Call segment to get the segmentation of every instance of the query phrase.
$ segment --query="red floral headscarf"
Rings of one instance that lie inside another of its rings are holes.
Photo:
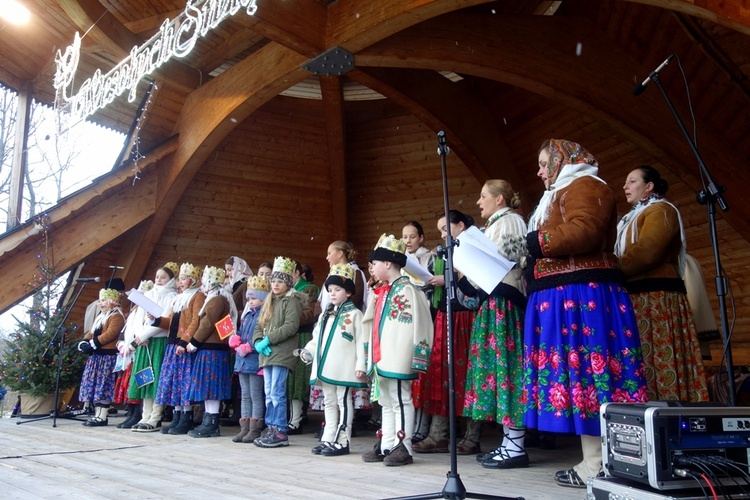
[[[576,164],[585,163],[598,168],[598,163],[594,156],[579,144],[571,141],[558,139],[550,139],[548,147],[546,148],[549,153],[549,163],[548,167],[549,173],[549,178],[552,183],[556,180],[563,166],[569,164]]]

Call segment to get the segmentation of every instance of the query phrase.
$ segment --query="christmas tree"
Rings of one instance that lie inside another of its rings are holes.
[[[58,330],[62,316],[55,311],[51,313],[43,308],[30,313],[30,321],[19,321],[16,330],[10,336],[5,357],[0,364],[0,384],[20,393],[30,394],[36,396],[44,396],[55,392],[58,367],[60,362],[60,391],[76,386],[80,381],[85,361],[85,357],[76,349],[76,343],[66,337],[61,354],[59,345],[64,333]]]

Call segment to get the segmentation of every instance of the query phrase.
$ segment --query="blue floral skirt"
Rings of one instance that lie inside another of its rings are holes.
[[[641,344],[631,300],[624,288],[614,283],[588,283],[567,285],[534,292],[530,295],[525,317],[524,400],[527,404],[524,421],[528,427],[551,432],[600,435],[599,409],[604,402],[647,402],[647,395]]]
[[[95,402],[105,401],[110,402],[113,400],[116,377],[114,370],[117,359],[117,354],[93,354],[88,359],[85,365],[79,392],[79,401],[84,402],[86,401]]]
[[[223,400],[231,398],[231,379],[230,358],[228,350],[207,350],[201,349],[195,354],[187,397],[190,401],[195,403],[210,400]]]
[[[165,353],[160,374],[155,401],[158,404],[174,406],[183,406],[190,405],[190,399],[187,397],[191,381],[191,377],[194,354],[185,353],[181,356],[177,356],[176,352],[177,344],[168,344]]]

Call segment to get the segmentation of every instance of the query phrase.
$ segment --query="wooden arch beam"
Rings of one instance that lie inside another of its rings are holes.
[[[481,184],[491,178],[502,176],[515,186],[521,184],[513,168],[510,155],[497,128],[495,119],[489,112],[486,105],[475,95],[465,91],[460,85],[453,83],[436,72],[410,69],[378,68],[364,68],[351,71],[347,76],[387,97],[418,118],[435,132],[445,131],[451,148]],[[507,170],[498,168],[498,165],[507,166]]]
[[[636,98],[631,93],[634,76],[649,74],[620,48],[608,41],[596,37],[594,28],[587,19],[541,16],[509,17],[472,15],[468,14],[457,20],[444,18],[434,19],[397,34],[357,54],[354,61],[357,67],[396,67],[444,70],[473,75],[513,85],[555,100],[604,122],[660,161],[697,191],[701,189],[697,166],[688,174],[682,166],[696,163],[686,146],[672,115],[658,92],[650,92]],[[711,131],[703,130],[700,150],[706,163],[713,166],[713,173],[718,183],[730,178],[738,186],[750,182],[750,172],[732,169],[732,165],[743,164],[744,160]],[[746,238],[750,240],[750,221],[743,219],[737,211],[721,215]],[[730,206],[742,203],[742,195],[737,190],[726,193],[727,202]],[[581,56],[576,57],[576,47],[582,33],[586,34],[586,44]]]
[[[710,21],[750,36],[750,9],[745,2],[735,1],[731,2],[711,0],[623,0],[626,1],[659,7],[688,15],[694,17]]]

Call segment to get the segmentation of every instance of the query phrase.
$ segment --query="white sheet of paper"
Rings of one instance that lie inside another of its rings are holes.
[[[454,250],[453,259],[454,267],[479,286],[487,293],[491,293],[513,267],[514,263],[498,253],[496,244],[473,225],[458,236],[459,244]]]
[[[402,270],[414,281],[420,286],[428,282],[429,278],[433,276],[427,269],[422,266],[416,258],[410,255],[407,255],[407,261],[405,266]]]
[[[147,297],[142,293],[135,289],[132,289],[126,293],[130,301],[143,308],[148,313],[155,318],[161,317],[163,313],[163,308],[159,305]]]

